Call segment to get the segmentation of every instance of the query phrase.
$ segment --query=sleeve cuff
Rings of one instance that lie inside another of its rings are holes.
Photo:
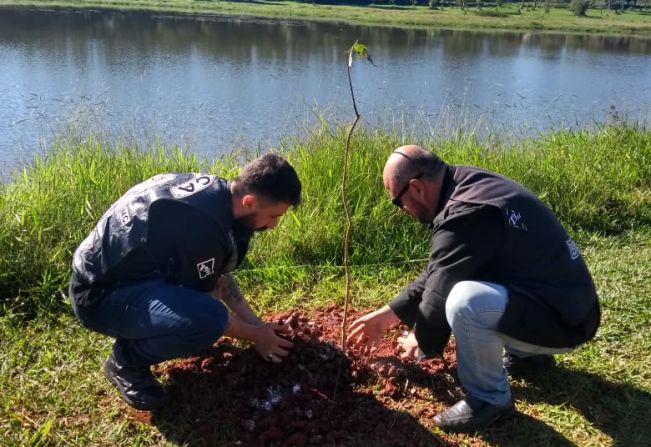
[[[416,315],[418,308],[418,303],[410,299],[409,295],[404,291],[401,293],[387,304],[403,323],[411,327],[414,326],[416,319]]]

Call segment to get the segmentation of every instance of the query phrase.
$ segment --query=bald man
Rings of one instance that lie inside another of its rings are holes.
[[[513,415],[515,409],[505,367],[528,365],[538,368],[555,365],[552,354],[567,352],[593,338],[600,323],[600,310],[593,280],[577,247],[549,208],[522,185],[491,172],[472,167],[448,165],[433,153],[416,145],[398,147],[389,157],[383,172],[384,185],[395,206],[432,228],[432,248],[429,262],[423,273],[386,306],[352,322],[349,340],[355,343],[376,344],[393,324],[401,321],[414,329],[411,334],[398,340],[406,358],[439,357],[452,332],[456,342],[458,376],[466,391],[466,397],[434,418],[434,423],[444,430],[452,432],[473,432],[484,428],[493,421]]]

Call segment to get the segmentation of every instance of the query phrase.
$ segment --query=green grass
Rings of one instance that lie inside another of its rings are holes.
[[[651,438],[648,416],[651,410],[651,275],[651,131],[617,123],[592,131],[561,131],[517,142],[492,140],[481,144],[471,135],[422,143],[453,163],[478,165],[509,175],[531,188],[552,206],[579,242],[594,275],[603,305],[603,323],[595,340],[572,353],[558,357],[560,368],[540,377],[513,381],[518,408],[522,414],[517,423],[474,437],[450,437],[450,441],[479,445],[551,445],[642,446]],[[113,200],[135,182],[164,171],[209,170],[230,178],[247,155],[239,152],[215,161],[204,161],[175,149],[113,146],[91,138],[62,140],[45,158],[39,159],[0,188],[0,293],[6,314],[0,318],[0,446],[39,445],[175,445],[174,435],[138,421],[103,379],[98,368],[111,347],[109,339],[82,329],[73,317],[64,295],[72,251]],[[242,287],[260,313],[296,308],[305,309],[342,301],[344,285],[341,263],[342,211],[339,196],[344,128],[330,132],[318,131],[304,140],[288,141],[280,148],[296,167],[304,183],[304,204],[283,219],[276,230],[255,239],[250,259],[236,275]],[[350,189],[355,223],[352,248],[353,304],[358,307],[375,307],[384,304],[424,266],[429,242],[428,230],[395,212],[382,189],[380,174],[385,158],[402,140],[393,134],[360,132],[355,136],[351,168]]]
[[[454,29],[523,30],[539,30],[555,32],[617,34],[651,36],[651,19],[641,11],[628,11],[623,14],[616,14],[612,11],[589,8],[587,17],[577,17],[566,7],[552,8],[547,14],[541,5],[535,10],[510,3],[499,8],[469,8],[467,12],[455,7],[441,10],[433,10],[423,6],[373,6],[319,5],[282,0],[276,1],[251,1],[151,0],[0,0],[0,6],[22,6],[75,8],[137,10],[198,14],[211,14],[264,17],[343,22],[359,24]]]
[[[65,141],[0,189],[0,300],[15,313],[58,310],[66,300],[63,295],[68,279],[71,253],[111,203],[132,185],[159,172],[205,170],[229,177],[234,174],[238,153],[215,161],[205,161],[177,150],[167,151],[160,147],[149,150],[108,145],[92,138]],[[436,148],[438,153],[451,163],[477,165],[505,174],[525,184],[550,205],[576,236],[586,233],[615,234],[651,224],[651,131],[616,124],[597,131],[559,132],[515,143],[494,141],[482,145],[471,135],[437,141],[422,141],[423,146]],[[321,280],[313,266],[331,266],[324,275],[332,273],[341,262],[343,227],[340,185],[344,130],[321,131],[302,141],[287,142],[280,148],[294,164],[304,184],[304,205],[288,214],[274,232],[257,237],[244,268],[252,284],[272,284],[276,287],[290,288]],[[394,210],[383,189],[380,176],[386,156],[400,143],[398,136],[379,133],[357,133],[351,156],[349,195],[354,224],[351,245],[351,262],[356,265],[393,264],[428,256],[429,241],[426,228]]]
[[[560,366],[557,370],[537,377],[513,380],[517,408],[522,414],[517,423],[474,437],[450,437],[452,441],[476,445],[517,446],[577,445],[582,446],[645,446],[651,437],[648,415],[651,411],[651,339],[647,328],[651,327],[651,279],[648,274],[651,263],[651,233],[647,230],[613,237],[593,237],[584,241],[586,258],[595,276],[603,306],[603,323],[595,340],[570,354],[557,356]],[[125,407],[100,373],[100,365],[110,349],[110,339],[82,329],[67,311],[57,316],[44,316],[28,322],[6,318],[0,320],[0,446],[23,446],[42,435],[48,422],[51,427],[42,445],[78,445],[123,446],[176,445],[173,434],[167,428],[167,438],[156,428],[140,422]],[[406,270],[383,267],[353,269],[358,284],[353,294],[355,303],[379,306],[417,272],[414,267]],[[303,309],[337,300],[343,295],[343,278],[335,272],[325,275],[322,282],[277,296],[275,301],[252,299],[261,312],[298,305]],[[179,427],[192,421],[174,421]]]

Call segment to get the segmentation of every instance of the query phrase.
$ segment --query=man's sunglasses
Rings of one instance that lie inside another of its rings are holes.
[[[413,177],[409,180],[407,182],[397,195],[393,198],[391,199],[391,203],[397,207],[399,208],[403,208],[402,197],[408,190],[409,189],[411,180],[418,179],[422,177],[423,177],[424,173],[420,173]]]

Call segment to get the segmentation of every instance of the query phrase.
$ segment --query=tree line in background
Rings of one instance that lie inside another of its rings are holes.
[[[531,0],[527,1],[521,0],[297,0],[306,3],[329,4],[362,5],[371,5],[428,6],[432,9],[440,9],[452,7],[458,7],[464,10],[468,8],[498,8],[503,5],[508,4],[518,5],[518,13],[524,9],[529,10],[535,10],[539,7],[543,7],[547,12],[552,8],[567,8],[573,11],[576,16],[585,16],[589,8],[609,9],[619,13],[634,9],[642,9],[651,7],[651,0]],[[492,16],[507,16],[508,14],[497,11],[486,11],[483,15]]]

